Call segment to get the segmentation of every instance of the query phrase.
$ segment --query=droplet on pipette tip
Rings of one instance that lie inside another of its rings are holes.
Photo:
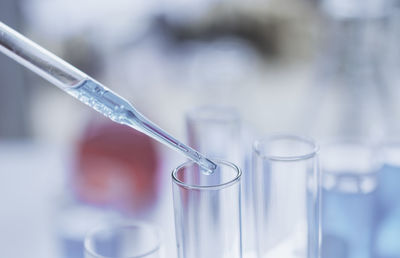
[[[217,166],[215,163],[206,158],[203,158],[199,159],[199,164],[203,169],[201,170],[203,174],[208,175],[210,175],[216,170]]]

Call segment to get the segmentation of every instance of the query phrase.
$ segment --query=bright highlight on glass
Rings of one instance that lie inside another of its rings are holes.
[[[172,174],[175,223],[177,242],[178,258],[203,258],[207,257],[230,258],[242,258],[241,233],[241,197],[240,190],[241,172],[239,168],[231,163],[217,160],[217,169],[210,176],[203,173],[198,165],[192,162],[185,163],[174,170]]]
[[[126,125],[144,133],[149,136],[186,156],[210,172],[214,170],[216,166],[213,162],[205,157],[200,153],[182,143],[167,133],[149,120],[140,113],[127,101],[81,71],[36,44],[1,22],[0,23],[0,51],[11,58],[55,85],[107,117],[118,123]]]
[[[118,224],[99,227],[91,231],[86,237],[84,242],[85,250],[85,258],[160,258],[164,257],[160,232],[158,229],[148,224],[140,223],[130,223],[126,224]]]
[[[317,155],[318,149],[314,142],[308,139],[289,135],[277,135],[257,141],[254,145],[253,155],[255,214],[255,222],[257,245],[257,257],[262,258],[284,257],[297,258],[319,258],[319,247],[320,237],[319,228],[320,216],[319,211],[320,193],[318,159]]]

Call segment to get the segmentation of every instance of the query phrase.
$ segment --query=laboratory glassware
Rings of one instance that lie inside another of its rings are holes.
[[[185,156],[194,161],[207,170],[211,172],[215,169],[216,165],[211,161],[198,152],[182,143],[164,131],[141,114],[126,100],[84,73],[25,37],[1,22],[0,23],[0,51],[39,75],[61,89],[117,123],[124,124],[144,133],[158,141],[185,155]]]
[[[376,233],[373,241],[374,245],[374,257],[378,258],[393,257],[400,257],[400,247],[399,243],[400,235],[400,166],[400,138],[394,136],[393,138],[386,140],[379,149],[382,160],[382,166],[378,176],[379,181],[377,189],[379,201],[379,208],[380,214]]]
[[[282,257],[301,258],[319,258],[320,234],[320,178],[318,160],[318,147],[312,140],[292,135],[273,135],[254,142],[253,159],[255,214],[255,221],[257,248],[257,257],[262,258]]]
[[[241,231],[241,194],[240,189],[241,171],[237,166],[229,162],[220,160],[216,160],[218,165],[215,172],[211,174],[205,173],[197,164],[190,161],[179,166],[172,172],[174,209],[178,257],[181,258],[204,258],[208,257],[229,258],[242,258]]]
[[[347,258],[368,258],[373,257],[374,231],[376,227],[379,214],[377,198],[378,175],[380,168],[380,162],[374,146],[362,140],[356,139],[342,139],[334,142],[321,145],[322,199],[321,211],[322,217],[322,248],[321,250],[322,258],[340,257]]]
[[[152,225],[141,222],[119,222],[117,223],[100,226],[94,229],[88,233],[84,240],[85,254],[85,258],[162,258],[164,257],[161,233],[159,229]]]
[[[386,133],[389,115],[391,111],[390,95],[388,85],[388,72],[391,70],[384,67],[388,46],[388,22],[389,14],[393,8],[392,0],[373,1],[319,0],[321,4],[321,12],[319,24],[318,41],[315,69],[315,82],[310,91],[311,100],[307,102],[308,110],[303,112],[304,117],[309,117],[309,121],[302,120],[308,131],[312,130],[312,135],[319,140],[324,140],[343,138],[357,138],[372,139],[379,142]]]
[[[244,255],[249,252],[254,252],[254,236],[253,199],[251,195],[252,186],[251,185],[251,175],[249,165],[251,159],[250,155],[246,156],[249,152],[246,151],[247,147],[251,149],[251,144],[247,144],[243,136],[243,131],[241,119],[239,114],[235,108],[226,106],[198,106],[186,113],[186,128],[189,146],[208,156],[230,161],[242,168],[241,185],[241,195],[243,200],[242,205],[242,230],[243,252]]]
[[[102,224],[107,224],[121,219],[120,215],[113,211],[91,206],[77,201],[68,195],[62,195],[56,199],[56,209],[53,217],[55,226],[54,230],[58,244],[59,254],[59,258],[84,258],[84,239],[87,232],[97,225]]]

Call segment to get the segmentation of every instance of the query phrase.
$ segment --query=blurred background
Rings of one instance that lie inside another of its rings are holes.
[[[400,87],[400,2],[396,0],[252,0],[248,1],[222,0],[95,1],[39,0],[1,0],[0,5],[0,20],[98,80],[130,101],[146,116],[176,137],[186,142],[185,116],[191,109],[201,106],[225,106],[234,108],[240,116],[245,137],[243,151],[249,149],[249,142],[259,135],[283,131],[310,136],[322,142],[340,138],[357,138],[375,145],[398,139],[400,127]],[[125,127],[114,124],[5,56],[0,54],[0,204],[0,257],[82,257],[81,241],[85,232],[96,223],[122,217],[146,220],[159,225],[164,231],[169,258],[175,255],[170,171],[185,159],[143,135]],[[324,257],[400,257],[399,242],[386,253],[385,247],[371,248],[368,255],[359,256],[346,252],[332,254],[325,252]],[[334,240],[330,248],[349,250]],[[399,219],[396,228],[400,236]],[[383,221],[384,213],[377,216]]]

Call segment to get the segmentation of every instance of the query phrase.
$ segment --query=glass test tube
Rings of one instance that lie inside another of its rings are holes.
[[[240,143],[240,118],[238,113],[232,108],[222,107],[205,106],[194,109],[187,113],[186,118],[186,126],[189,145],[201,152],[209,157],[213,157],[231,161],[241,166]]]
[[[256,224],[257,256],[265,258],[285,257],[318,258],[320,237],[319,228],[320,217],[319,212],[320,192],[318,158],[318,149],[315,143],[309,139],[288,135],[276,135],[255,142],[253,153],[254,191]]]
[[[86,237],[84,242],[85,250],[85,258],[164,258],[160,231],[152,225],[144,223],[122,223],[120,224],[114,224],[98,227],[91,231]]]
[[[378,174],[380,167],[375,148],[371,145],[359,140],[343,140],[321,146],[322,185],[322,258],[340,257],[347,258],[368,258],[373,257],[373,243],[374,231],[376,226],[378,213],[377,198]]]
[[[239,113],[233,107],[209,106],[202,106],[189,111],[186,115],[186,128],[189,146],[196,149],[211,158],[215,157],[232,162],[242,168],[241,186],[242,196],[242,231],[243,251],[244,255],[255,251],[254,234],[253,201],[251,194],[251,175],[248,167],[250,159],[250,154],[247,160],[245,148],[248,146],[243,142],[242,131],[242,125]]]
[[[210,176],[200,169],[198,165],[192,162],[186,162],[175,169],[172,174],[175,223],[177,242],[178,258],[207,258],[211,257],[226,258],[242,258],[241,233],[241,199],[240,186],[241,172],[239,168],[230,162],[216,160],[218,167]]]

